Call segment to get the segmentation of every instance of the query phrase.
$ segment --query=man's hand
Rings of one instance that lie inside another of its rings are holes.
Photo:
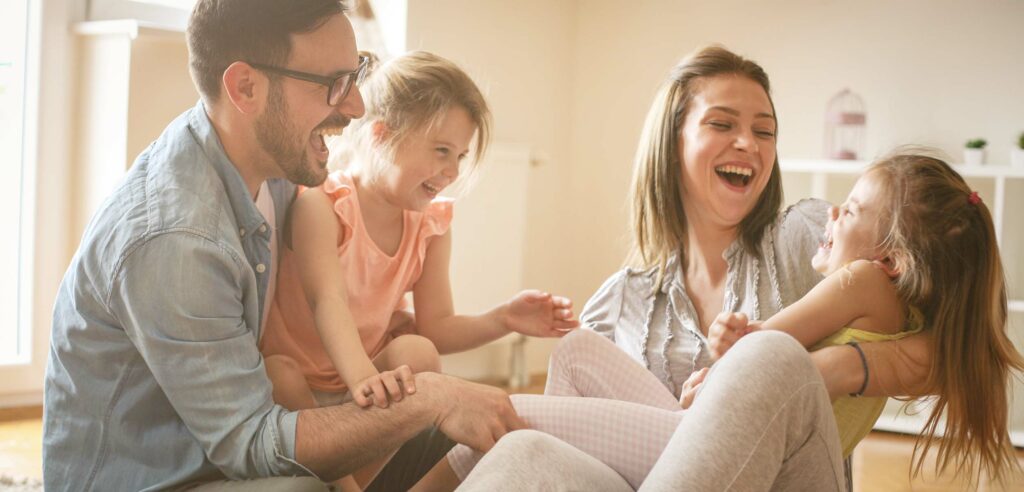
[[[411,394],[415,392],[415,384],[412,371],[407,365],[403,365],[391,371],[384,371],[366,378],[357,383],[350,388],[354,402],[361,407],[367,407],[374,404],[381,408],[387,408],[390,401],[401,401],[403,397],[403,387],[406,394]]]
[[[709,328],[708,337],[709,349],[713,360],[716,361],[722,357],[738,340],[758,327],[759,323],[755,322],[749,322],[747,316],[742,313],[734,313],[724,312],[719,314]]]
[[[500,389],[434,373],[419,373],[418,377],[420,382],[429,382],[429,387],[421,388],[420,397],[429,396],[439,410],[435,424],[442,432],[454,441],[465,444],[478,451],[486,452],[505,434],[512,431],[527,428],[527,426],[516,413],[507,394]]]
[[[579,322],[573,318],[572,303],[567,297],[554,296],[549,293],[533,290],[526,290],[520,293],[501,308],[500,319],[508,330],[531,336],[544,337],[562,337],[569,331],[579,326]]]

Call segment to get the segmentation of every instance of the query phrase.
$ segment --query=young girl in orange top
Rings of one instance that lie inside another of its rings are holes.
[[[471,79],[452,62],[424,51],[398,57],[375,71],[361,88],[366,100],[366,115],[345,132],[350,144],[345,170],[332,173],[321,187],[303,190],[292,205],[289,231],[285,233],[287,248],[282,249],[276,294],[260,344],[277,403],[294,410],[340,403],[350,398],[361,406],[385,406],[413,391],[411,372],[439,371],[438,355],[472,349],[513,331],[534,336],[556,337],[577,326],[568,299],[537,291],[525,291],[484,315],[468,316],[454,314],[448,274],[451,239],[452,200],[437,195],[457,180],[474,136],[476,145],[472,166],[477,164],[488,142],[490,113],[484,98]],[[403,296],[413,292],[416,325],[392,323],[393,316],[404,307]]]

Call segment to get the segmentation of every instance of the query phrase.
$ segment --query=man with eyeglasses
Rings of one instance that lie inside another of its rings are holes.
[[[396,454],[367,489],[406,490],[452,446],[447,437],[485,451],[505,433],[523,426],[503,391],[428,372],[412,376],[416,390],[383,409],[349,404],[294,412],[275,405],[257,345],[268,305],[273,299],[276,252],[288,207],[299,185],[316,186],[325,181],[328,152],[323,136],[338,133],[365,111],[358,84],[368,64],[357,52],[352,28],[338,0],[198,0],[187,32],[192,76],[202,100],[174,121],[137,159],[123,181],[96,213],[64,278],[55,303],[49,361],[46,375],[43,464],[46,490],[327,490],[322,480],[333,480]]]

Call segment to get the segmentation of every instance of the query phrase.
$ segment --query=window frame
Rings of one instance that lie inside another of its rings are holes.
[[[48,137],[57,142],[67,141],[69,136],[66,126],[69,83],[62,80],[44,80],[43,67],[69,59],[72,47],[66,42],[71,35],[67,28],[68,22],[81,17],[81,11],[68,6],[42,0],[25,0],[28,5],[26,47],[21,186],[21,211],[18,233],[19,247],[18,324],[20,349],[16,360],[0,365],[0,408],[37,405],[42,403],[44,376],[46,369],[53,298],[68,260],[66,224],[60,219],[67,216],[68,171],[70,167],[63,151],[54,152],[39,139],[46,124]],[[39,176],[47,176],[46,197],[39,193]]]

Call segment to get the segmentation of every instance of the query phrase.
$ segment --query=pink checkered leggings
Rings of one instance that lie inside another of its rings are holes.
[[[519,414],[531,428],[553,435],[601,461],[619,473],[634,489],[638,488],[662,453],[685,413],[674,395],[652,374],[604,337],[588,330],[577,330],[560,340],[551,357],[545,395],[512,395],[512,402]],[[483,455],[464,445],[458,445],[446,455],[450,465],[460,480],[464,479]]]

